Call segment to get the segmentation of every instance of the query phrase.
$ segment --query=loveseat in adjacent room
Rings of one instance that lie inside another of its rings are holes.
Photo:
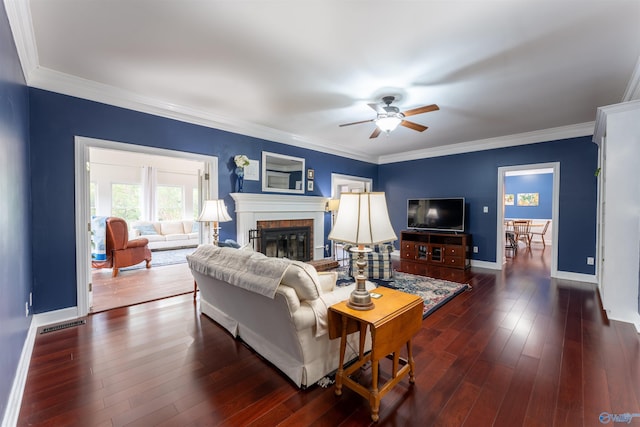
[[[149,247],[151,250],[166,249],[174,249],[192,247],[196,247],[199,243],[198,223],[192,220],[183,220],[181,221],[158,221],[154,222],[146,221],[132,221],[129,229],[131,238],[143,237],[149,240]]]

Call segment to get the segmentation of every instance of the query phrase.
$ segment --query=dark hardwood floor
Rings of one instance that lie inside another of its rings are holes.
[[[549,247],[519,252],[516,258],[508,260],[505,271],[432,269],[421,273],[472,284],[473,290],[461,294],[424,320],[422,329],[415,337],[416,384],[410,387],[406,379],[382,399],[379,426],[598,426],[600,413],[640,413],[640,338],[632,325],[605,319],[594,284],[549,279]],[[37,336],[18,425],[130,426],[237,425],[268,426],[371,426],[368,402],[348,389],[338,398],[332,388],[311,387],[300,391],[268,363],[201,314],[190,294],[91,315],[85,325]]]

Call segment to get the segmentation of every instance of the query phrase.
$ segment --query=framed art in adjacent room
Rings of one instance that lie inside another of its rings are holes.
[[[307,179],[312,180],[314,179],[314,174],[315,176],[314,169],[307,169]]]
[[[314,191],[314,181],[309,180],[308,182],[307,180],[307,191],[311,192]]]

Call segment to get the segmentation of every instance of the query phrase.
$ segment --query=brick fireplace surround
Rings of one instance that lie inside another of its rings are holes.
[[[258,222],[290,220],[312,220],[312,260],[324,259],[324,237],[325,207],[327,198],[314,196],[298,196],[277,194],[251,193],[232,193],[231,196],[235,202],[237,234],[237,242],[241,245],[249,243],[249,230],[258,229]]]

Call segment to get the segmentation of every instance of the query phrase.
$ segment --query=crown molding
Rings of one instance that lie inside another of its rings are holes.
[[[588,123],[577,124],[500,137],[465,142],[451,145],[418,150],[379,157],[378,164],[385,164],[424,158],[428,158],[501,148],[531,144],[551,141],[584,136],[593,135],[594,122],[586,122]]]
[[[637,62],[626,90],[622,98],[622,102],[626,102],[640,99],[640,57]]]
[[[607,106],[599,107],[596,114],[595,129],[592,141],[599,146],[606,135],[606,129],[607,115],[635,110],[640,110],[640,98],[639,100],[635,100]]]
[[[32,23],[30,6],[28,0],[4,0],[5,8],[8,18],[23,72],[27,85],[30,85],[30,78],[32,73],[39,65],[39,61]]]
[[[42,67],[38,67],[31,74],[29,86],[41,89],[141,112],[234,133],[286,144],[372,163],[376,163],[376,157],[356,152],[334,148],[320,140],[312,141],[300,135],[294,134],[236,119],[221,116],[205,111],[141,95],[112,86],[66,74]]]

